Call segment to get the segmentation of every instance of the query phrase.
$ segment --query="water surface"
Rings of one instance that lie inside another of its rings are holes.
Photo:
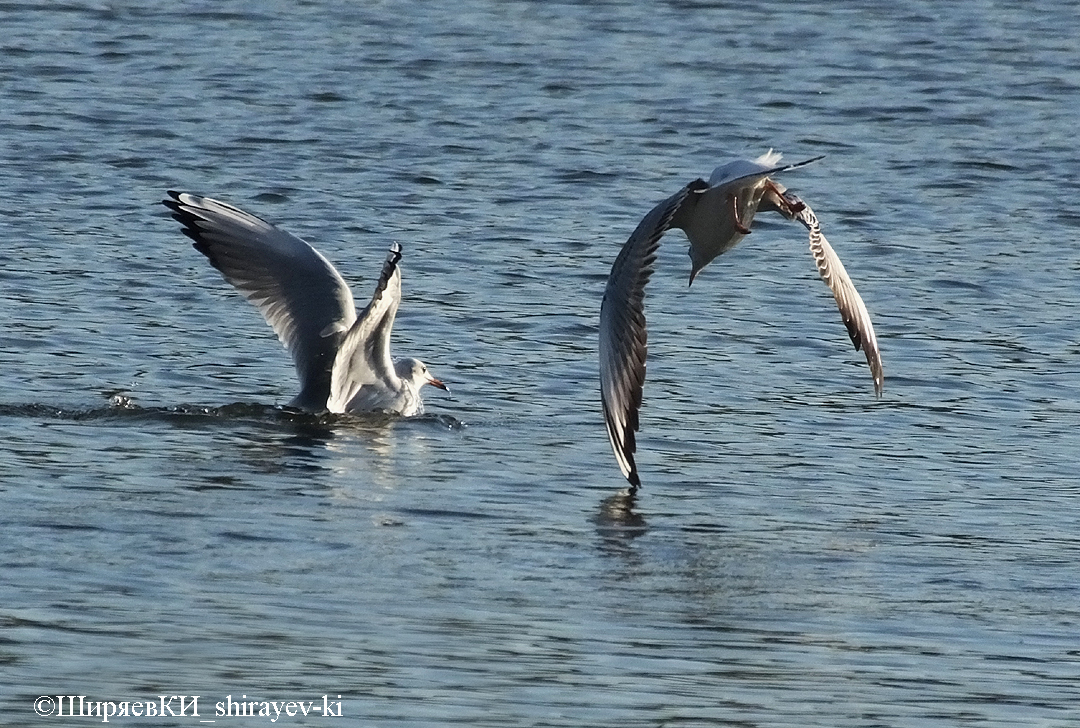
[[[5,3],[0,59],[0,224],[6,252],[0,271],[0,512],[2,725],[30,724],[37,695],[73,694],[120,702],[198,693],[204,720],[226,696],[276,701],[341,699],[344,724],[369,726],[1004,726],[1074,724],[1080,695],[1077,451],[1080,447],[1080,312],[1075,123],[1080,107],[1076,13],[1070,4],[800,3],[495,3],[467,0],[443,8],[413,3]],[[429,392],[423,418],[307,417],[281,410],[296,388],[289,359],[259,315],[219,278],[158,203],[168,188],[219,196],[314,242],[366,298],[391,240],[404,245],[404,302],[395,330],[394,351],[423,358],[454,393]],[[714,262],[688,290],[684,238],[670,234],[649,291],[650,359],[639,454],[644,490],[628,503],[602,428],[596,370],[596,325],[605,278],[620,245],[652,205],[731,156],[755,156],[773,146],[795,159],[828,155],[782,180],[813,206],[874,316],[886,369],[881,400],[809,258],[803,228],[763,216],[741,246]]]

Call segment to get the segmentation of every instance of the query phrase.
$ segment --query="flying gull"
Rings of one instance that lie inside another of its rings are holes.
[[[811,163],[820,157],[789,165],[779,165],[780,155],[771,150],[757,159],[733,161],[715,169],[708,182],[698,178],[648,212],[628,239],[612,266],[601,307],[599,341],[601,399],[609,439],[620,469],[635,492],[641,481],[634,458],[645,374],[647,331],[644,310],[644,289],[653,272],[661,237],[672,227],[682,229],[689,239],[691,264],[690,284],[709,262],[738,243],[749,231],[758,209],[776,212],[802,223],[809,230],[810,248],[821,277],[831,289],[855,348],[864,350],[874,381],[876,394],[880,396],[883,385],[883,371],[876,338],[868,312],[842,264],[821,231],[820,224],[810,207],[769,176]]]
[[[255,216],[214,199],[169,190],[170,199],[163,200],[194,245],[233,286],[257,307],[293,358],[302,389],[288,406],[312,412],[385,412],[410,416],[424,412],[420,389],[425,383],[447,390],[417,358],[390,359],[390,333],[401,299],[400,244],[392,243],[370,303],[358,315],[349,286],[331,263],[305,241]]]

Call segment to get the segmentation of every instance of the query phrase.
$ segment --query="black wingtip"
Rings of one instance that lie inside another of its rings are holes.
[[[783,171],[785,171],[802,167],[825,158],[826,154],[821,154],[821,155],[805,160],[783,167]]]
[[[175,212],[180,210],[180,197],[182,193],[172,190],[167,190],[167,194],[169,195],[169,199],[165,199],[160,202],[162,204]]]
[[[390,280],[397,270],[400,261],[402,257],[402,246],[394,240],[389,247],[387,256],[372,300],[372,304],[380,299]]]
[[[182,225],[180,232],[193,241],[191,246],[197,251],[209,259],[210,263],[216,268],[220,268],[211,248],[206,244],[196,223],[199,218],[189,210],[185,210],[180,198],[183,193],[173,190],[166,190],[171,199],[162,200],[162,204],[173,211],[171,217]]]
[[[640,487],[641,483],[634,455],[636,448],[636,439],[634,435],[634,430],[636,430],[636,422],[634,429],[627,428],[625,441],[622,453],[626,463],[628,472],[625,475],[626,479],[633,489]]]

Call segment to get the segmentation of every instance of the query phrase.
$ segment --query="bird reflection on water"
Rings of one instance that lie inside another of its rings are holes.
[[[603,499],[597,512],[592,520],[596,527],[596,531],[601,540],[601,549],[614,553],[624,553],[635,539],[645,534],[649,530],[645,518],[634,510],[636,495],[627,488],[618,493]]]

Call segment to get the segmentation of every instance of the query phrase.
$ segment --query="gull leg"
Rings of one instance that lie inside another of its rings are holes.
[[[773,208],[787,218],[792,219],[807,207],[796,195],[787,192],[786,188],[779,186],[770,179],[765,179],[765,193],[762,200],[766,203],[761,209]]]
[[[730,197],[732,205],[732,211],[735,230],[744,235],[750,234],[751,230],[742,223],[739,216],[737,195],[731,193]]]

